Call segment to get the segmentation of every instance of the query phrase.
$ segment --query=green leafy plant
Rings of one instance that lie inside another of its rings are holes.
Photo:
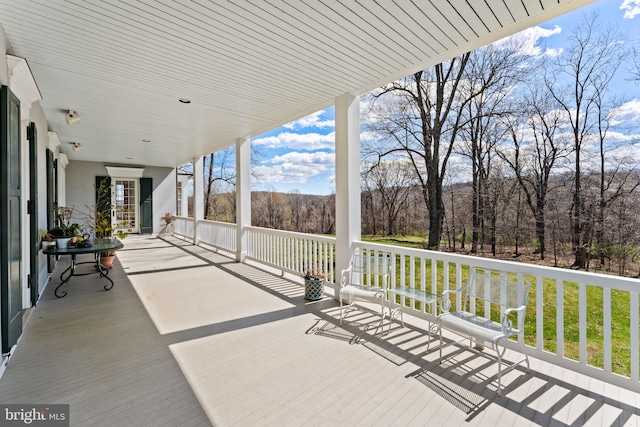
[[[67,238],[82,235],[82,230],[79,224],[70,222],[75,211],[75,207],[56,207],[54,211],[56,226],[48,231],[52,236],[58,238]]]
[[[129,225],[127,221],[122,221],[115,224],[111,222],[111,213],[114,208],[111,197],[111,186],[108,179],[103,179],[96,188],[96,201],[95,205],[85,205],[86,211],[81,213],[84,223],[85,230],[88,234],[93,235],[97,238],[116,238],[121,240],[125,238],[133,231],[129,228],[125,230]],[[116,253],[114,251],[101,253],[101,256],[110,256]]]

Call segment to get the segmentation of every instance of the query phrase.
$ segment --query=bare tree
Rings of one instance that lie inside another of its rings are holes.
[[[607,147],[605,141],[616,109],[620,104],[607,96],[596,87],[594,98],[597,117],[597,133],[599,156],[599,199],[595,230],[596,243],[595,248],[602,266],[605,262],[605,257],[610,255],[610,238],[605,237],[605,221],[606,211],[611,203],[620,197],[630,194],[638,188],[640,181],[633,180],[635,166],[629,158],[617,159],[607,159],[607,153],[612,147]]]
[[[443,181],[447,166],[460,125],[461,116],[460,111],[470,99],[460,99],[459,88],[470,54],[466,53],[449,61],[384,86],[374,97],[373,102],[374,110],[380,119],[369,125],[373,130],[384,136],[389,144],[385,146],[363,146],[370,153],[375,153],[379,159],[404,153],[415,170],[429,214],[429,225],[428,248],[433,249],[439,248],[444,216],[443,189]],[[392,99],[386,105],[382,105],[382,99]],[[376,103],[380,107],[375,109]]]
[[[302,197],[299,190],[291,190],[289,199],[290,217],[292,227],[293,231],[297,232],[301,232],[301,217],[302,213],[303,205]]]
[[[488,190],[486,182],[491,171],[491,160],[495,153],[494,147],[502,139],[503,127],[498,118],[510,112],[511,105],[507,101],[514,87],[528,75],[532,68],[528,56],[522,54],[522,40],[516,37],[512,37],[501,42],[472,51],[464,75],[464,82],[459,89],[469,100],[462,112],[464,119],[461,123],[460,136],[464,143],[461,153],[471,158],[473,195],[472,206],[472,243],[471,252],[476,252],[480,241],[484,241],[484,213],[488,195]]]
[[[634,47],[632,51],[633,64],[632,64],[630,68],[630,72],[632,76],[632,80],[640,84],[640,49]]]
[[[385,214],[387,227],[387,235],[394,235],[397,230],[396,224],[399,214],[408,208],[408,197],[413,187],[414,179],[414,173],[412,167],[405,162],[395,161],[390,162],[381,162],[374,165],[369,172],[369,175],[375,184],[382,203],[382,207]]]
[[[595,98],[598,92],[606,93],[612,79],[616,74],[623,58],[621,46],[616,34],[612,30],[600,31],[597,25],[598,20],[596,15],[590,15],[575,29],[569,40],[570,45],[566,51],[555,59],[553,66],[545,76],[545,83],[550,95],[557,103],[566,116],[572,137],[574,157],[573,201],[570,214],[570,222],[572,229],[572,242],[574,254],[573,267],[586,268],[589,256],[589,244],[591,237],[591,213],[587,211],[583,189],[582,155],[586,145],[592,137],[597,125],[598,116]]]
[[[558,162],[567,156],[570,150],[566,140],[561,134],[562,127],[562,120],[561,113],[543,92],[538,89],[536,85],[530,85],[521,106],[514,109],[516,114],[503,119],[507,127],[510,140],[513,145],[513,149],[503,149],[499,153],[514,172],[519,185],[524,193],[526,202],[535,220],[535,233],[538,246],[535,252],[540,254],[540,259],[545,259],[546,245],[546,225],[545,212],[548,194],[554,187],[549,183]]]
[[[252,194],[252,223],[257,226],[275,229],[284,229],[287,219],[286,214],[287,212],[285,196],[281,193],[277,192],[273,188],[268,191],[255,193]]]
[[[377,235],[377,212],[378,208],[374,194],[375,183],[373,181],[370,168],[364,168],[361,173],[361,184],[362,224],[363,231],[368,234]]]
[[[205,185],[204,192],[204,213],[205,219],[217,219],[212,205],[214,200],[214,196],[218,193],[232,191],[235,189],[235,147],[228,147],[213,154],[212,153],[205,157],[203,164]]]
[[[322,234],[333,234],[335,230],[335,194],[330,196],[322,199],[321,204],[321,216],[320,229]]]

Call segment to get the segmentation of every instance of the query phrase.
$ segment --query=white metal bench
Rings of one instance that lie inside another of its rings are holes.
[[[442,360],[442,330],[445,329],[463,337],[463,341],[469,339],[470,348],[474,348],[473,341],[477,347],[489,347],[496,352],[498,365],[498,394],[501,394],[501,376],[524,361],[529,372],[529,362],[528,355],[524,352],[524,358],[512,363],[505,362],[503,358],[505,352],[508,339],[523,332],[524,321],[530,286],[528,280],[522,277],[514,278],[501,272],[472,270],[469,281],[462,288],[455,290],[444,290],[441,302],[442,313],[437,317],[437,321],[440,338],[440,364]],[[456,311],[452,311],[451,299],[453,296],[458,305]],[[481,311],[483,315],[479,315],[477,311]],[[507,367],[502,369],[503,364]],[[496,321],[491,319],[501,319]]]
[[[380,305],[380,322],[378,327],[382,326],[385,315],[385,305],[387,301],[386,295],[389,284],[391,267],[393,259],[390,253],[384,253],[372,251],[358,250],[353,255],[349,267],[341,271],[341,287],[339,291],[340,307],[340,325],[346,313],[351,310],[356,309],[356,302],[361,301],[374,303]],[[344,305],[344,301],[348,301],[348,305]]]

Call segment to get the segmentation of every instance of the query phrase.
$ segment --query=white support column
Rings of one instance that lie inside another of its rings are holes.
[[[361,212],[360,179],[360,129],[359,98],[349,94],[345,94],[336,98],[335,112],[336,204],[336,270],[338,274],[347,267],[353,250],[352,242],[361,239]],[[338,294],[340,277],[336,278],[336,297]]]
[[[248,240],[246,227],[251,226],[251,198],[250,175],[250,140],[248,139],[238,139],[236,142],[236,235],[236,261],[243,263],[247,255],[248,247]]]
[[[58,184],[58,206],[67,206],[66,197],[66,167],[69,163],[68,157],[63,153],[59,152],[58,148],[57,158]]]
[[[177,201],[176,209],[178,210],[177,214],[184,217],[188,217],[188,196],[187,191],[189,179],[188,175],[177,175],[177,183],[180,187],[180,200]],[[177,168],[176,171],[177,174]]]
[[[194,226],[194,231],[193,242],[195,245],[199,244],[200,238],[198,227],[198,222],[204,218],[204,156],[193,158],[193,204]]]

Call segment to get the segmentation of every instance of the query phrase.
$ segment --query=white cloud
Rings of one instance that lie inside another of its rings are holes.
[[[640,0],[625,0],[620,4],[620,9],[625,11],[623,18],[627,19],[631,19],[635,18],[635,16],[640,14]]]
[[[275,156],[271,161],[271,163],[280,164],[313,165],[311,166],[322,165],[333,165],[335,162],[335,153],[318,151],[320,152],[307,153],[297,152],[292,152],[279,156]]]
[[[556,48],[558,49],[550,48],[546,48],[544,52],[544,55],[551,57],[556,57],[563,53],[563,48]]]
[[[335,149],[335,133],[331,132],[325,135],[317,133],[298,134],[296,133],[284,132],[275,136],[271,136],[257,139],[251,141],[253,144],[266,146],[270,148],[286,148],[308,150],[310,151],[322,149]]]
[[[494,43],[494,47],[503,48],[518,46],[520,55],[537,56],[545,55],[548,56],[557,56],[562,53],[563,49],[561,48],[547,48],[543,50],[538,44],[540,39],[547,38],[560,33],[562,30],[560,26],[556,25],[553,29],[546,29],[539,26],[535,26],[524,30],[514,35],[498,41]]]
[[[615,126],[619,125],[632,124],[637,126],[640,122],[640,99],[634,99],[623,104],[614,111],[612,117],[611,124]]]
[[[335,162],[335,157],[334,153],[320,152],[310,153],[292,152],[280,156],[276,156],[267,163],[254,167],[253,172],[259,181],[265,183],[298,183],[303,184],[307,183],[309,179],[333,169]]]
[[[380,134],[376,132],[364,130],[360,132],[360,139],[361,143],[364,142],[374,142],[380,140],[381,138]],[[369,121],[373,122],[373,119]]]
[[[282,126],[285,128],[290,129],[297,129],[310,127],[321,128],[335,128],[335,120],[320,120],[320,118],[326,111],[322,110]]]

